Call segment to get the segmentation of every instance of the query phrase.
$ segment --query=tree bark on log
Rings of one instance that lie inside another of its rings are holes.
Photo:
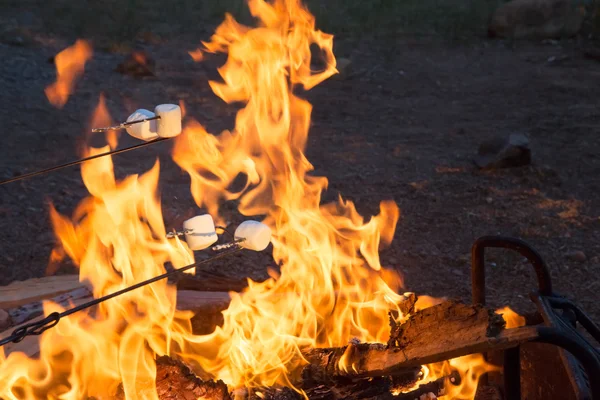
[[[503,330],[505,323],[501,316],[480,305],[466,305],[452,301],[448,301],[417,312],[401,325],[392,326],[392,335],[387,346],[382,344],[352,344],[344,347],[323,349],[307,349],[303,354],[310,364],[305,369],[304,374],[317,380],[321,379],[343,377],[372,377],[402,375],[424,364],[439,362],[460,356],[488,351],[494,349],[503,349],[513,347],[538,337],[535,327],[527,327]]]

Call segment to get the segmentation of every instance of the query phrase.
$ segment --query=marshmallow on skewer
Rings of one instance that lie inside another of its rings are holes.
[[[262,251],[268,246],[271,240],[271,229],[266,225],[258,221],[248,220],[240,224],[235,231],[234,236],[237,239],[244,239],[238,244],[242,247],[254,251]]]
[[[191,250],[200,250],[208,248],[218,240],[216,230],[212,216],[208,214],[205,214],[186,220],[183,224],[185,235],[185,239],[188,245]]]
[[[181,116],[181,109],[178,105],[172,104],[162,104],[155,107],[155,114],[161,118],[157,120],[157,134],[161,137],[173,137],[179,135],[182,129]]]
[[[130,135],[134,137],[145,141],[149,141],[158,138],[157,127],[157,120],[153,120],[149,121],[146,121],[133,124],[127,126],[126,130]],[[149,110],[143,109],[138,109],[132,114],[127,118],[127,122],[138,121],[154,117],[157,115]]]

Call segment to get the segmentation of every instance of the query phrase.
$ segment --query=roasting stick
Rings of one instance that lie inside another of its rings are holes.
[[[163,279],[180,274],[186,271],[238,252],[243,249],[247,249],[255,251],[262,251],[268,246],[271,240],[271,231],[269,227],[257,221],[245,221],[239,225],[234,234],[234,240],[228,243],[212,246],[212,251],[222,251],[211,257],[165,273],[150,279],[138,283],[102,297],[95,299],[59,313],[55,312],[38,321],[23,325],[13,331],[11,335],[0,340],[0,347],[10,343],[18,343],[28,336],[33,335],[40,335],[45,331],[57,325],[61,318],[91,307],[134,290],[148,285]],[[207,248],[217,241],[216,230],[211,215],[202,215],[183,222],[186,227],[185,236],[191,250],[202,250]]]
[[[121,149],[102,153],[45,169],[17,176],[0,182],[0,186],[6,184],[30,178],[76,165],[98,158],[110,155],[114,155],[137,149],[168,140],[179,135],[182,129],[181,124],[181,110],[179,106],[172,104],[161,104],[155,108],[154,113],[144,109],[137,110],[128,117],[127,121],[115,126],[100,128],[93,128],[91,132],[101,132],[111,130],[125,129],[132,136],[145,142]]]
[[[129,147],[121,149],[98,154],[70,162],[64,164],[33,172],[17,176],[0,182],[0,186],[6,184],[30,178],[48,173],[72,166],[80,164],[91,160],[110,155],[114,155],[137,149],[143,147],[153,144],[157,142],[161,142],[169,139],[170,138],[160,138],[155,140],[144,143],[142,143]]]

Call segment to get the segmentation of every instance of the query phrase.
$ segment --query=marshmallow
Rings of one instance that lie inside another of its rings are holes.
[[[152,120],[129,125],[126,127],[126,131],[132,136],[138,139],[146,141],[152,140],[158,138],[157,129],[157,120]],[[156,114],[148,110],[144,109],[138,109],[132,114],[127,118],[127,122],[142,120],[149,118],[155,117]]]
[[[182,129],[181,114],[181,109],[178,105],[170,104],[163,104],[156,106],[155,111],[156,116],[157,115],[161,117],[157,121],[157,132],[159,137],[173,137],[179,135]]]
[[[218,239],[213,219],[209,214],[197,216],[187,220],[182,224],[185,232],[185,238],[188,245],[191,250],[202,250],[214,244]]]
[[[245,239],[240,244],[241,247],[251,250],[258,251],[264,250],[269,244],[271,240],[271,229],[266,225],[258,221],[248,220],[250,221],[245,221],[238,226],[234,234],[235,239]]]

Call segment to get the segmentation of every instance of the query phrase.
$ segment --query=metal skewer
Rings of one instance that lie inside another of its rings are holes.
[[[171,139],[171,137],[163,137],[165,138],[160,138],[121,149],[109,151],[84,158],[53,167],[17,176],[0,182],[0,186],[10,183],[30,178],[72,166],[77,165],[90,160],[110,155],[115,155],[140,148],[166,140]],[[156,116],[150,118],[122,123],[116,126],[101,128],[96,128],[92,129],[92,132],[101,132],[111,130],[121,129],[134,124],[152,120],[160,119],[160,116]]]
[[[157,120],[161,118],[161,117],[157,115],[157,116],[146,118],[141,120],[137,120],[126,122],[124,122],[118,125],[109,127],[98,128],[94,128],[93,127],[92,132],[96,133],[97,132],[102,132],[110,130],[117,130],[125,128],[128,126],[135,124],[153,120]]]
[[[244,239],[237,239],[229,244],[217,245],[227,249],[226,250],[211,257],[180,268],[141,282],[107,295],[90,301],[60,313],[54,312],[50,314],[41,320],[24,325],[14,330],[10,336],[0,340],[0,347],[12,342],[17,343],[21,341],[27,336],[40,335],[45,331],[57,325],[61,318],[65,317],[74,313],[94,306],[98,304],[131,291],[158,281],[181,273],[191,269],[242,250],[242,247],[238,245]]]

